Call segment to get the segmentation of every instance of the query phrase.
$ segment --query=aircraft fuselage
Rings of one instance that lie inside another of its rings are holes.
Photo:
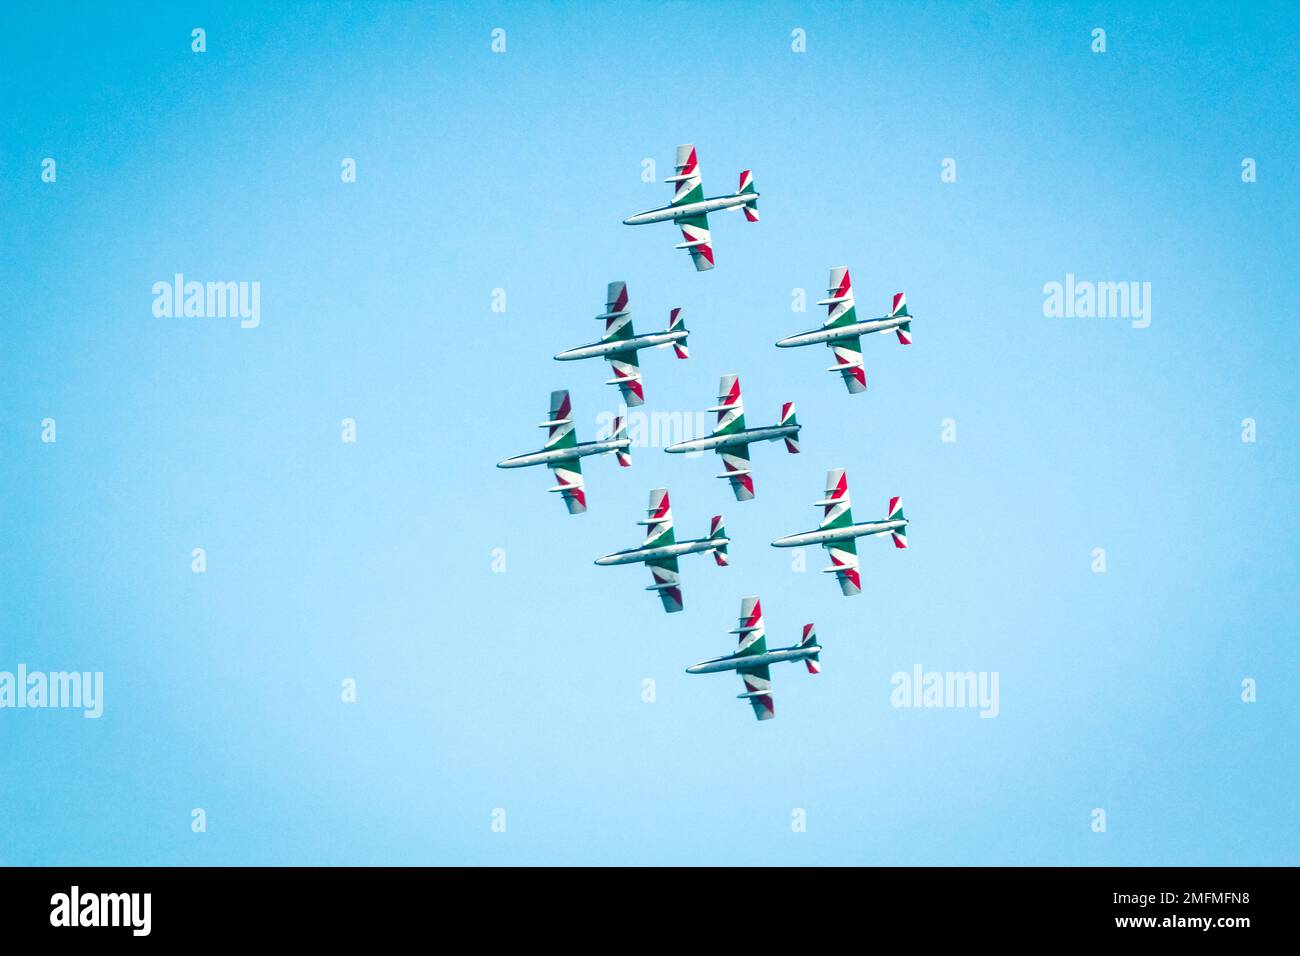
[[[594,564],[604,566],[638,563],[687,554],[714,550],[730,543],[730,539],[723,537],[688,540],[653,548],[642,548],[628,549],[597,558]]]
[[[679,442],[669,446],[664,450],[668,453],[683,453],[719,449],[765,440],[774,441],[784,438],[797,436],[801,425],[775,425],[771,426],[745,429],[731,434],[711,436]]]
[[[773,547],[793,547],[837,541],[885,533],[906,527],[907,519],[888,519],[879,521],[859,523],[841,528],[822,529],[784,536],[772,542]]]
[[[686,672],[692,674],[708,673],[756,667],[782,662],[795,662],[809,658],[820,653],[822,649],[818,644],[774,649],[761,654],[749,655],[730,655],[701,662],[687,668]]]
[[[557,360],[564,361],[606,356],[623,352],[637,351],[644,348],[667,344],[686,339],[689,334],[688,330],[681,329],[674,331],[668,331],[639,335],[625,339],[594,343],[562,351],[553,357]]]
[[[624,219],[623,224],[634,225],[665,221],[704,214],[712,211],[742,206],[747,202],[757,199],[760,194],[755,192],[711,198],[678,206],[669,206],[643,212]]]
[[[631,441],[625,438],[581,443],[569,447],[538,451],[508,458],[496,464],[500,468],[512,468],[532,466],[626,449],[630,448]]]
[[[775,343],[777,347],[786,348],[803,346],[827,342],[835,339],[890,330],[912,321],[915,316],[899,316],[891,318],[883,317],[842,326],[812,330],[787,337]]]

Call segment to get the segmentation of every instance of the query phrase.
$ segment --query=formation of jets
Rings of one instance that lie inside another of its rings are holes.
[[[823,327],[792,335],[774,343],[782,349],[823,343],[831,349],[836,363],[827,370],[840,373],[850,394],[867,390],[861,335],[894,332],[902,345],[911,345],[911,321],[903,292],[896,293],[886,316],[864,319],[858,318],[848,267],[831,268]],[[626,408],[645,404],[645,391],[639,358],[641,350],[672,348],[677,358],[688,359],[687,330],[679,307],[671,308],[665,330],[639,334],[634,331],[626,282],[608,283],[601,340],[556,353],[558,362],[600,357],[609,363],[614,376],[605,383],[617,386]],[[793,402],[784,402],[776,424],[747,428],[739,376],[727,373],[720,378],[715,425],[710,435],[668,445],[669,455],[715,451],[737,502],[755,498],[750,452],[752,443],[783,441],[789,454],[799,453],[800,429]],[[856,539],[889,533],[898,549],[907,548],[906,526],[900,497],[891,498],[884,519],[854,522],[845,470],[833,467],[827,474],[825,496],[815,503],[824,509],[818,529],[780,537],[771,543],[777,549],[817,544],[829,551],[831,568],[845,597],[862,593]],[[705,199],[695,146],[678,146],[675,174],[664,181],[675,185],[671,204],[623,219],[629,225],[673,221],[685,240],[676,247],[689,251],[697,271],[713,270],[715,263],[708,212],[741,209],[749,221],[758,222],[757,193],[751,171],[742,171],[736,193]],[[711,553],[719,566],[727,566],[729,543],[721,514],[712,517],[708,536],[678,541],[675,536],[668,489],[651,490],[642,545],[597,557],[595,565],[646,564],[654,580],[646,589],[657,594],[666,613],[681,612],[684,607],[678,558],[686,554]],[[581,458],[612,453],[621,467],[631,466],[627,421],[617,415],[608,438],[578,443],[568,390],[552,391],[544,448],[499,461],[498,468],[545,465],[554,471],[556,485],[548,490],[560,494],[570,515],[588,510]],[[688,666],[689,675],[735,670],[745,685],[739,698],[749,702],[758,721],[774,717],[770,665],[803,660],[810,674],[820,673],[820,651],[812,624],[805,624],[798,644],[768,649],[760,600],[753,595],[742,599],[736,652]]]

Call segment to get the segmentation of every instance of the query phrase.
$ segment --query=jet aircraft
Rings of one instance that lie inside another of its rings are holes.
[[[684,608],[680,585],[678,556],[692,553],[711,552],[720,567],[728,564],[727,546],[729,541],[725,534],[723,516],[713,515],[709,537],[682,541],[675,541],[668,490],[656,489],[650,492],[647,518],[637,522],[647,526],[646,538],[640,547],[616,552],[596,559],[595,564],[603,566],[637,563],[646,563],[652,572],[655,583],[645,589],[658,593],[665,611],[669,613],[678,612]]]
[[[644,401],[643,383],[638,363],[638,350],[650,347],[672,345],[678,359],[686,359],[688,355],[687,339],[688,331],[685,327],[680,308],[671,308],[669,325],[667,331],[638,335],[634,334],[625,281],[615,281],[608,284],[606,310],[595,318],[605,320],[605,332],[600,342],[565,350],[554,356],[556,360],[565,361],[596,357],[602,357],[609,361],[615,377],[605,383],[619,386],[625,404],[630,407],[642,405]]]
[[[819,529],[786,536],[772,542],[773,547],[781,548],[820,544],[829,551],[833,566],[822,570],[837,576],[843,595],[852,596],[861,593],[861,581],[855,541],[858,537],[890,533],[897,549],[907,548],[906,527],[909,522],[905,519],[900,496],[890,498],[887,518],[880,520],[858,523],[853,522],[846,472],[836,467],[827,472],[825,498],[814,503],[825,508]]]
[[[746,691],[738,695],[738,699],[749,700],[757,720],[767,720],[775,717],[770,678],[770,664],[804,660],[809,674],[820,674],[820,647],[816,642],[814,624],[804,624],[800,643],[789,647],[768,650],[765,639],[765,629],[759,597],[751,596],[742,599],[738,627],[728,632],[740,635],[736,653],[700,662],[687,668],[687,673],[696,674],[735,670],[742,678]]]
[[[635,225],[672,220],[680,227],[684,241],[675,248],[689,250],[697,271],[706,271],[714,268],[714,254],[707,216],[710,211],[741,208],[750,223],[760,220],[756,202],[760,194],[756,191],[752,174],[749,170],[741,171],[737,193],[705,199],[695,147],[688,144],[676,147],[676,174],[664,181],[676,185],[671,205],[636,214],[623,220],[624,224]]]
[[[801,426],[797,423],[794,402],[784,402],[779,423],[773,426],[746,428],[740,382],[735,374],[721,376],[719,388],[719,405],[707,409],[718,414],[712,436],[680,442],[667,447],[664,451],[675,454],[713,449],[722,457],[725,471],[716,477],[729,479],[737,501],[745,501],[754,498],[754,484],[750,469],[749,446],[751,442],[784,440],[789,454],[799,453],[798,436]]]
[[[548,437],[544,449],[505,459],[497,464],[498,468],[514,468],[545,464],[553,470],[558,484],[547,490],[561,494],[570,514],[586,512],[587,506],[580,459],[589,455],[613,453],[621,467],[631,466],[631,457],[627,450],[631,443],[627,436],[626,421],[620,416],[615,419],[610,439],[577,443],[572,419],[570,398],[568,390],[558,390],[551,393],[549,419],[538,426],[548,428]]]
[[[777,347],[788,348],[824,343],[831,348],[837,363],[826,371],[840,371],[849,393],[859,393],[868,389],[862,357],[861,334],[895,331],[901,345],[912,344],[910,324],[913,318],[908,312],[904,292],[895,293],[891,310],[887,316],[865,320],[857,319],[851,280],[847,267],[836,267],[830,270],[828,297],[816,304],[828,306],[828,313],[823,327],[787,337],[775,343]]]

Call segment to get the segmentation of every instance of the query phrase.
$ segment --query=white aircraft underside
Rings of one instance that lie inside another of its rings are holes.
[[[841,528],[811,531],[784,536],[772,542],[773,547],[796,547],[805,545],[844,540],[885,533],[903,528],[908,524],[907,520],[903,519],[860,523]]]
[[[825,328],[803,332],[785,338],[775,343],[777,347],[786,348],[803,346],[828,342],[840,338],[893,330],[911,321],[912,316],[896,318],[879,318],[843,326]]]
[[[498,463],[497,468],[512,468],[523,467],[590,456],[630,448],[631,444],[629,439],[610,440],[589,442],[547,451],[538,451],[508,458]]]
[[[622,221],[625,225],[634,225],[681,219],[722,209],[741,207],[747,202],[757,198],[760,194],[754,193],[747,195],[736,195],[717,197],[678,206],[668,206],[636,214]]]
[[[755,667],[780,662],[794,662],[816,657],[822,650],[821,645],[813,645],[774,649],[762,654],[754,655],[730,655],[701,662],[687,668],[685,672],[693,674],[709,673]]]
[[[612,553],[595,560],[595,564],[605,566],[638,563],[681,555],[715,550],[721,545],[730,544],[730,538],[710,538],[676,542],[672,544],[653,548],[636,548]]]
[[[745,445],[759,441],[775,441],[788,437],[797,436],[801,425],[779,425],[748,429],[730,434],[710,436],[698,439],[693,439],[673,444],[664,449],[668,453],[685,453],[695,451],[701,451]]]
[[[562,351],[554,356],[556,360],[567,361],[640,350],[646,348],[669,344],[686,339],[690,333],[686,330],[639,335],[625,339],[594,343]]]

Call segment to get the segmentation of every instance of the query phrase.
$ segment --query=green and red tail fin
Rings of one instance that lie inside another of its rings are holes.
[[[907,308],[905,292],[894,293],[892,308],[887,318],[911,318]],[[908,345],[912,344],[910,321],[906,321],[895,328],[899,343],[903,345]]]
[[[799,647],[801,648],[816,644],[815,626],[812,622],[804,625]],[[821,672],[819,652],[814,652],[804,659],[807,670],[810,674],[817,674]]]
[[[628,435],[626,418],[620,415],[615,418],[611,435],[611,440],[627,439]],[[615,449],[616,459],[620,467],[630,467],[632,463],[631,455],[627,448]]]
[[[782,407],[779,425],[798,425],[795,409],[795,404],[791,402],[785,402]],[[792,435],[786,436],[784,440],[788,453],[794,454],[799,453],[800,449],[798,443],[798,430]]]
[[[712,516],[709,540],[721,540],[721,543],[714,547],[712,551],[717,566],[727,566],[729,562],[728,551],[728,543],[726,537],[724,520],[722,515]]]
[[[668,328],[669,332],[680,331],[684,332],[688,331],[685,326],[681,308],[677,307],[670,310],[670,322]],[[688,359],[689,353],[687,339],[684,337],[673,342],[674,353],[677,359]]]
[[[758,196],[751,170],[741,171],[737,195],[749,195],[753,197],[744,203],[743,208],[746,219],[750,222],[759,222],[759,215],[757,201]]]
[[[894,497],[890,499],[887,520],[894,520],[905,521],[901,497]],[[891,531],[895,547],[899,549],[904,549],[908,548],[906,533],[906,525]]]

